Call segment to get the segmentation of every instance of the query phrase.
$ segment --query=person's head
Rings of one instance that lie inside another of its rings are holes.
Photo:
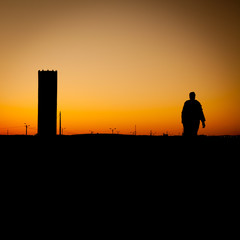
[[[189,96],[190,100],[195,100],[195,96],[196,96],[195,92],[190,92]]]

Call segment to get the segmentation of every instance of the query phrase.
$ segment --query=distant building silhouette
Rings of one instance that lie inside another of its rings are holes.
[[[57,119],[57,71],[38,71],[38,135],[43,136],[54,136],[56,135]]]

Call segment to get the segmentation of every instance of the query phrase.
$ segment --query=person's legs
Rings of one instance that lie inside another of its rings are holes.
[[[192,124],[192,136],[197,136],[198,131],[200,122],[199,120],[195,120],[197,121],[193,121]]]
[[[185,122],[183,125],[183,136],[191,136],[191,124],[189,122]]]
[[[197,134],[199,127],[200,122],[198,120],[196,121],[189,121],[184,123],[183,126],[183,136],[197,136]]]

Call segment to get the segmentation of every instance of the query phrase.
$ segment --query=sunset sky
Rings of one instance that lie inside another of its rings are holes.
[[[110,133],[110,128],[114,128],[121,133],[131,134],[137,125],[137,134],[149,134],[150,130],[156,134],[162,134],[167,132],[171,135],[182,134],[181,113],[184,102],[188,99],[188,93],[195,90],[197,99],[201,102],[206,119],[206,129],[199,129],[199,134],[216,135],[240,135],[240,2],[230,0],[220,1],[170,0],[166,1],[158,0],[112,0],[108,1],[96,0],[12,0],[4,1],[0,0],[0,7],[0,118],[0,134],[25,134],[24,123],[30,124],[29,134],[37,133],[38,70],[58,70],[58,112],[62,111],[62,125],[65,134],[91,133],[89,132]]]

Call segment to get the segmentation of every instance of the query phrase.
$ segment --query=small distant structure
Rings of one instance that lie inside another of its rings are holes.
[[[59,133],[60,137],[62,135],[61,131],[62,133],[61,124],[61,112],[60,110],[59,117]]]
[[[136,124],[135,126],[135,130],[133,132],[129,132],[133,135],[136,136],[137,135]]]
[[[112,132],[112,134],[114,134],[114,130],[116,130],[116,128],[109,128]]]
[[[41,72],[39,69],[38,74],[38,135],[41,136],[55,136],[57,131],[57,77],[57,71],[51,71],[47,70],[47,71],[42,70]]]
[[[26,137],[27,135],[27,130],[30,125],[27,125],[27,123],[24,123],[24,124],[26,128]]]
[[[149,136],[156,136],[157,132],[153,132],[151,129],[150,132]]]

